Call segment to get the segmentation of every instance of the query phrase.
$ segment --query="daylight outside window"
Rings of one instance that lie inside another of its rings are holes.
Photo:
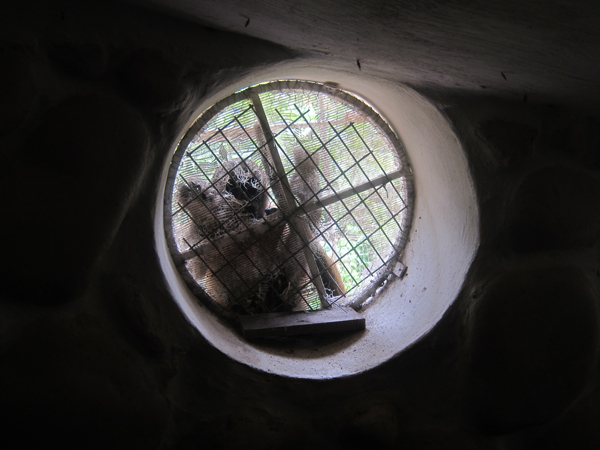
[[[174,261],[195,296],[217,314],[234,322],[240,317],[297,311],[334,310],[348,308],[359,310],[373,299],[390,278],[400,276],[402,271],[401,257],[411,225],[413,205],[413,187],[412,172],[402,144],[385,120],[363,101],[336,86],[305,81],[287,80],[256,85],[233,94],[204,112],[191,127],[178,145],[170,169],[165,198],[166,237]]]

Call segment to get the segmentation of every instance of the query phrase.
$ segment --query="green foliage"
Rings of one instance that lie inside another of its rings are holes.
[[[349,290],[357,286],[368,273],[368,271],[376,255],[372,246],[365,238],[363,233],[358,225],[349,224],[341,229],[342,234],[347,238],[340,238],[335,245],[335,250],[326,242],[324,248],[329,257],[335,261],[339,256],[340,260],[338,265],[345,287]],[[352,242],[356,243],[353,246]]]
[[[373,121],[357,110],[333,97],[315,91],[300,90],[266,91],[259,95],[288,178],[295,175],[294,150],[301,147],[318,162],[320,197],[342,191],[399,169],[399,160],[387,137]],[[390,242],[400,230],[395,222],[390,222],[390,217],[398,212],[404,203],[390,184],[375,193],[368,191],[329,206],[325,214],[327,222],[337,229],[334,240],[327,238],[323,246],[327,254],[336,262],[339,258],[338,267],[348,292],[355,288],[384,262],[392,248]],[[242,100],[223,109],[202,128],[188,147],[178,169],[176,185],[185,177],[198,176],[210,180],[216,169],[225,161],[237,158],[250,158],[262,168],[263,162],[257,147],[255,128],[258,122],[249,100]],[[183,212],[174,213],[173,220],[176,229],[189,221]],[[313,286],[309,299],[312,307],[319,307],[316,291]],[[174,202],[172,211],[176,212],[179,208]],[[385,233],[376,230],[385,225]],[[394,184],[404,183],[398,179]]]

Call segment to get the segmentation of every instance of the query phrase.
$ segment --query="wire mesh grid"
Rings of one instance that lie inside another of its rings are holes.
[[[167,235],[173,256],[186,278],[204,298],[234,314],[246,314],[327,308],[333,305],[358,305],[369,297],[386,278],[405,244],[412,214],[412,175],[402,146],[387,124],[368,106],[348,93],[311,82],[283,81],[256,86],[237,93],[203,114],[180,143],[172,164],[167,199],[168,222]]]

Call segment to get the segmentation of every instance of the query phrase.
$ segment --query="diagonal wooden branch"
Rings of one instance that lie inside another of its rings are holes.
[[[189,250],[180,254],[183,260],[187,260],[197,256],[201,256],[212,250],[236,243],[241,243],[258,236],[276,227],[282,223],[298,216],[304,215],[316,210],[326,207],[334,203],[358,194],[367,190],[379,187],[398,178],[410,176],[410,171],[400,170],[374,179],[362,184],[328,196],[318,199],[314,202],[307,203],[295,209],[288,217],[284,217],[281,212],[276,213],[275,217],[270,216],[268,221],[260,220],[256,225],[245,231],[230,236],[226,236],[212,241],[205,240],[200,244]]]
[[[280,203],[282,207],[284,215],[289,214],[296,209],[296,202],[286,175],[285,169],[276,148],[272,133],[269,127],[268,121],[259,97],[256,93],[250,92],[250,98],[252,102],[272,158],[275,167],[275,171],[283,190],[284,201]],[[327,295],[325,289],[315,258],[310,248],[309,229],[308,224],[296,216],[290,219],[290,228],[296,232],[303,242],[303,252],[307,261],[311,275],[312,280],[318,292],[322,308],[329,308],[330,306],[326,299]]]
[[[376,188],[401,177],[408,177],[412,174],[405,170],[400,170],[368,181],[360,185],[353,187],[351,187],[345,190],[317,200],[313,203],[308,203],[301,208],[307,213],[308,213],[321,208],[324,208],[334,203],[358,194],[370,189]]]

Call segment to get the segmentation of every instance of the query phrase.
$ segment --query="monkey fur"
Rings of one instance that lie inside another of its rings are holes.
[[[240,314],[248,314],[309,309],[306,300],[310,273],[304,253],[302,239],[284,222],[259,235],[256,239],[224,246],[188,260],[186,264],[192,276],[214,300]],[[180,233],[191,247],[206,239],[210,241],[225,236],[242,232],[263,221],[269,222],[273,209],[268,210],[269,198],[267,190],[273,180],[257,164],[249,160],[234,159],[223,163],[213,174],[211,181],[191,177],[177,186],[176,200],[192,221]],[[302,148],[294,150],[295,174],[289,179],[292,189],[301,204],[311,200],[319,190],[318,159],[313,155],[312,160]],[[313,241],[310,246],[316,257],[317,266],[328,294],[335,297],[345,294],[346,290],[336,265],[317,242]],[[308,230],[315,231],[321,219],[321,210],[311,212]]]

